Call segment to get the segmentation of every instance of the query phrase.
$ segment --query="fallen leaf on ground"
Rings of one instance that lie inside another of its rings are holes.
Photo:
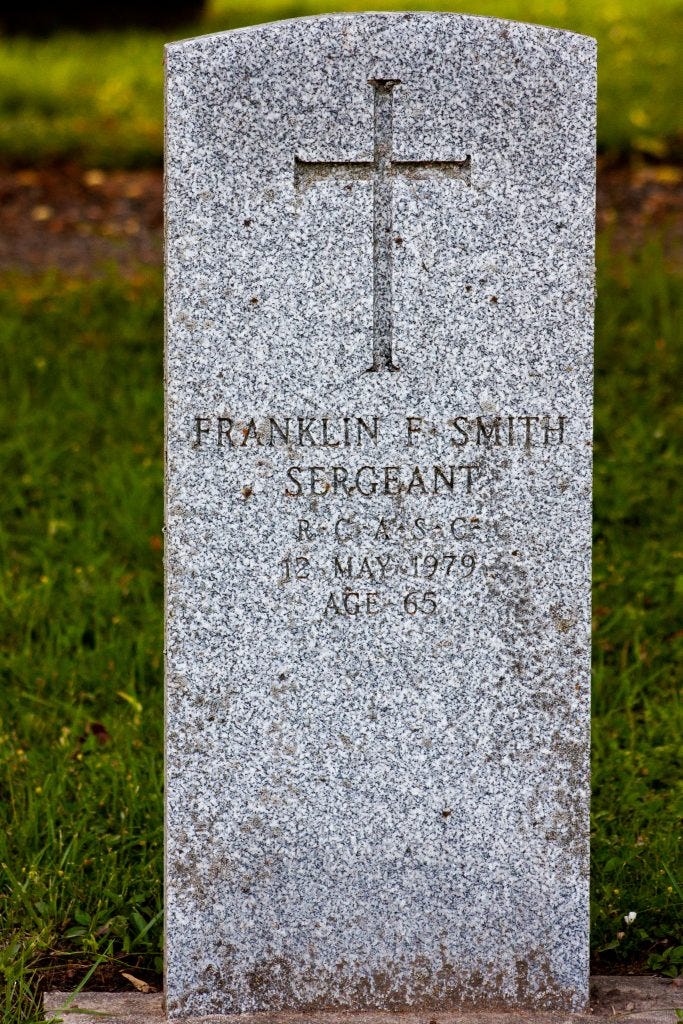
[[[133,985],[136,990],[145,993],[155,992],[157,990],[153,986],[142,980],[137,978],[130,974],[122,971],[121,975]]]

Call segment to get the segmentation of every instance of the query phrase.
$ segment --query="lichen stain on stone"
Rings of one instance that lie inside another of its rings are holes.
[[[242,972],[232,950],[222,971],[212,964],[203,971],[214,977],[214,988],[206,987],[206,977],[189,998],[187,1006],[196,1005],[192,996],[199,996],[206,1014],[204,999],[209,991],[231,990],[232,1012],[251,1013],[287,1011],[301,1013],[345,1011],[384,1011],[395,1013],[412,1011],[443,1012],[452,1010],[517,1008],[571,1010],[571,996],[557,983],[549,966],[539,955],[531,952],[528,959],[518,959],[509,973],[513,980],[506,981],[499,965],[490,963],[478,968],[460,968],[446,959],[438,967],[426,957],[418,957],[412,962],[392,962],[363,974],[361,963],[342,960],[333,968],[311,962],[296,967],[283,955],[259,960]]]
[[[535,791],[528,800],[526,817],[531,822],[543,821],[546,840],[555,844],[558,850],[564,857],[565,868],[570,878],[577,870],[582,871],[582,866],[588,857],[588,840],[586,806],[587,795],[583,786],[576,788],[574,780],[583,780],[587,777],[586,748],[581,739],[566,738],[563,733],[555,729],[549,739],[549,768],[546,783]],[[552,812],[548,814],[544,810],[547,800],[547,789],[552,789]]]
[[[279,993],[283,996],[289,992],[290,987],[289,983],[291,971],[291,964],[283,957],[278,957],[262,961],[245,973],[246,981],[250,992],[257,996]]]
[[[558,984],[546,959],[537,953],[532,952],[529,959],[518,959],[515,964],[516,972],[516,997],[517,1005],[532,1007],[537,1010],[572,1009],[570,995]]]
[[[550,611],[551,617],[556,628],[561,633],[566,633],[576,625],[578,620],[576,614],[570,611],[562,609],[557,606],[551,606]]]

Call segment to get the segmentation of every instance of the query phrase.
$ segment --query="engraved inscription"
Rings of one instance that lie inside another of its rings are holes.
[[[369,413],[342,416],[250,415],[222,412],[195,415],[187,434],[199,458],[220,458],[236,465],[267,465],[271,494],[292,503],[291,547],[283,553],[273,575],[273,583],[303,600],[314,593],[318,595],[314,610],[328,618],[350,619],[377,615],[389,609],[417,619],[437,615],[444,594],[457,601],[458,589],[473,586],[486,566],[487,542],[497,529],[496,522],[467,512],[488,472],[499,474],[512,463],[504,453],[516,448],[522,458],[521,471],[531,470],[534,455],[552,459],[552,450],[568,442],[569,418],[556,413],[455,414],[436,422],[418,414],[385,416]],[[251,472],[248,486],[241,481],[241,497],[251,499],[260,489]],[[429,461],[429,451],[436,449],[440,458],[453,461]],[[388,465],[381,460],[387,453],[397,461]],[[434,508],[434,515],[425,514],[425,501]],[[376,510],[368,517],[358,509]]]
[[[359,494],[366,497],[377,495],[394,496],[405,494],[437,495],[452,492],[461,484],[468,494],[472,492],[473,483],[480,467],[478,463],[464,463],[458,465],[410,466],[412,467],[363,465],[351,472],[345,466],[291,466],[287,471],[287,485],[284,492],[287,497],[297,497],[309,495],[318,497]]]
[[[437,611],[440,590],[444,585],[451,589],[473,576],[479,561],[474,542],[481,527],[479,517],[458,516],[450,520],[431,522],[419,516],[405,523],[399,520],[389,523],[383,516],[378,520],[361,523],[350,517],[342,517],[331,523],[324,521],[314,531],[310,520],[299,519],[293,527],[293,540],[309,544],[329,530],[330,542],[340,545],[318,559],[289,552],[280,564],[278,585],[303,585],[318,580],[331,584],[324,606],[324,615],[347,616],[373,615],[393,604],[400,613],[410,615],[431,615]],[[366,546],[372,542],[394,542],[393,548]],[[465,541],[454,546],[453,540]]]
[[[400,446],[411,448],[426,444],[443,435],[450,446],[461,448],[470,445],[477,447],[532,447],[563,444],[567,421],[567,416],[550,414],[530,415],[455,415],[441,424],[430,422],[418,415],[410,415],[396,423],[383,423],[378,415],[333,417],[327,416],[318,417],[297,415],[257,417],[253,416],[203,415],[197,414],[193,423],[193,446],[199,448],[208,445],[218,448],[298,448],[347,449],[376,447],[387,433]]]

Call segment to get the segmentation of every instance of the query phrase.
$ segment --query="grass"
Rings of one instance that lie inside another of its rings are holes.
[[[680,770],[683,717],[679,696],[683,667],[683,540],[680,529],[682,462],[679,427],[683,410],[679,384],[683,377],[681,277],[665,271],[660,250],[651,247],[622,263],[600,281],[596,352],[594,619],[593,835],[592,852],[593,951],[600,964],[636,961],[651,953],[653,968],[666,940],[680,943],[683,905],[680,844],[683,815],[683,781]],[[630,927],[622,919],[630,912],[638,913]]]
[[[0,735],[0,790],[3,819],[0,835],[0,969],[6,972],[4,1021],[20,1020],[19,1007],[30,1020],[30,967],[84,965],[106,951],[154,968],[159,951],[161,919],[162,712],[161,561],[162,491],[160,291],[157,281],[125,285],[115,280],[82,288],[49,278],[38,286],[17,281],[5,293],[0,305],[1,377],[7,389],[2,406],[2,487],[0,667],[4,712]]]
[[[72,989],[100,956],[109,964],[110,977],[125,966],[158,971],[161,948],[162,511],[161,282],[154,276],[129,283],[115,278],[85,285],[51,278],[39,282],[17,279],[0,297],[0,378],[6,385],[0,447],[1,596],[0,659],[5,714],[0,736],[0,835],[0,968],[6,978],[3,1024],[40,1020],[34,992],[58,966]],[[593,958],[599,971],[667,955],[681,941],[680,826],[683,809],[679,761],[683,723],[676,688],[681,662],[680,598],[683,593],[683,554],[676,516],[681,469],[673,442],[680,419],[681,283],[655,247],[615,263],[602,248],[597,332],[593,872],[592,878]]]
[[[24,164],[74,158],[91,166],[140,166],[160,163],[162,151],[162,34],[151,32],[122,32],[87,36],[63,34],[48,39],[0,38],[0,161]],[[439,9],[539,22],[593,35],[598,39],[600,59],[598,140],[602,151],[623,152],[634,149],[658,158],[675,158],[683,155],[683,126],[679,96],[683,93],[683,63],[679,57],[683,36],[683,0],[601,0],[397,0],[252,0],[248,3],[212,0],[203,25],[189,26],[179,36],[334,10]]]

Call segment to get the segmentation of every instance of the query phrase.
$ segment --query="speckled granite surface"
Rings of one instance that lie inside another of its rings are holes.
[[[589,623],[595,50],[593,40],[538,27],[446,14],[375,14],[298,20],[171,44],[167,50],[167,993],[170,1016],[269,1011],[416,1010],[499,1007],[582,1010],[588,994]]]

